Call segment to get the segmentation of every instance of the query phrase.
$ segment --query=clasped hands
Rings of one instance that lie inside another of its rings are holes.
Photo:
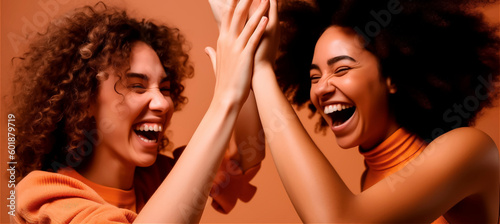
[[[216,77],[216,83],[214,97],[220,96],[230,99],[241,106],[248,96],[251,86],[252,81],[256,68],[264,66],[273,66],[274,61],[278,46],[278,29],[277,4],[276,0],[209,0],[211,8],[219,29],[219,37],[217,43],[217,51],[208,46],[205,50],[211,61]]]

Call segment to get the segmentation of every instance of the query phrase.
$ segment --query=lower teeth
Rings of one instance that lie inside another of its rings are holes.
[[[336,112],[329,114],[331,116],[333,125],[334,127],[339,126],[343,124],[349,120],[353,115],[355,111],[355,107],[352,107],[338,112]]]
[[[338,126],[344,123],[340,121],[336,121],[338,122],[333,123],[333,126]]]
[[[144,138],[141,136],[139,136],[141,140],[145,141],[143,142],[152,143],[156,143],[157,142],[156,139],[151,140]]]

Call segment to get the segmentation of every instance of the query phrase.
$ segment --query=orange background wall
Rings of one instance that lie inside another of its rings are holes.
[[[213,93],[214,77],[210,62],[203,50],[205,46],[215,46],[217,35],[217,28],[212,16],[207,0],[153,0],[143,1],[121,0],[104,1],[109,5],[117,5],[126,8],[133,16],[151,18],[156,21],[179,27],[193,47],[190,54],[195,66],[195,77],[187,81],[185,94],[189,97],[189,102],[182,111],[175,113],[167,134],[176,147],[186,144],[195,130],[209,104]],[[9,221],[8,211],[6,206],[8,193],[6,166],[7,156],[7,106],[4,97],[9,91],[12,74],[11,58],[20,54],[23,44],[18,41],[12,42],[8,37],[19,36],[27,32],[31,33],[35,29],[41,29],[47,25],[50,19],[73,8],[87,4],[94,4],[96,0],[80,0],[76,1],[64,0],[0,0],[1,26],[0,44],[1,76],[1,92],[0,137],[1,145],[0,158],[1,187],[0,206],[0,222],[4,223]],[[202,223],[301,223],[283,188],[269,152],[266,157],[263,163],[262,168],[251,183],[258,187],[257,195],[248,203],[238,202],[236,207],[229,215],[224,215],[217,212],[208,204],[202,218]],[[359,178],[364,168],[362,158],[355,149],[344,150],[337,147],[333,134],[329,132],[324,135],[313,132],[316,119],[308,119],[309,111],[302,108],[298,113],[306,128],[353,192],[359,192]],[[477,127],[485,131],[495,140],[496,144],[500,147],[500,111],[497,107],[486,111],[478,122]],[[499,22],[499,3],[484,10],[491,21]]]

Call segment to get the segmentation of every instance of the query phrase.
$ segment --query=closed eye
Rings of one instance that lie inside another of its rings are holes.
[[[342,66],[344,67],[339,67],[335,72],[336,75],[343,75],[352,68],[350,67]]]
[[[135,84],[131,84],[127,87],[133,91],[140,93],[144,93],[146,90],[146,89],[142,84],[136,83]]]
[[[315,84],[318,83],[318,82],[321,77],[321,75],[317,74],[313,75],[310,76],[311,84]]]
[[[171,89],[169,88],[163,87],[165,88],[161,88],[160,90],[161,92],[164,96],[170,96]]]
[[[170,81],[169,81],[166,76],[166,78],[164,78],[160,84],[159,89],[161,93],[165,96],[170,96],[171,90],[171,85]]]

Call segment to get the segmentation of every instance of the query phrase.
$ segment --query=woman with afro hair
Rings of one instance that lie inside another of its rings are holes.
[[[269,27],[256,52],[252,85],[260,117],[272,155],[284,186],[303,223],[497,223],[499,215],[499,156],[497,147],[489,136],[471,126],[482,108],[489,106],[496,95],[495,83],[498,79],[500,38],[496,34],[497,28],[486,23],[482,15],[474,10],[483,1],[412,0],[384,0],[368,1],[354,0],[280,1],[279,21],[276,0],[271,0]],[[358,147],[365,160],[366,169],[361,180],[362,193],[353,194],[307,133],[292,109],[288,99],[299,105],[311,102],[311,108],[322,116],[323,124],[335,134],[337,144],[343,148]]]
[[[238,4],[241,14],[225,17],[221,22],[223,26],[232,27],[224,30],[224,43],[232,47],[218,50],[218,63],[232,65],[215,67],[217,83],[211,104],[187,146],[174,152],[174,159],[158,154],[169,143],[164,134],[174,111],[179,110],[186,101],[181,82],[192,75],[193,71],[184,38],[177,29],[129,17],[125,11],[99,3],[94,6],[81,7],[51,23],[46,33],[38,34],[22,57],[13,60],[17,63],[13,100],[15,104],[12,113],[17,118],[16,131],[19,183],[16,187],[16,214],[12,218],[17,223],[190,223],[199,221],[209,194],[214,198],[212,206],[224,213],[231,209],[238,198],[249,200],[255,192],[255,188],[237,189],[243,192],[227,192],[234,180],[251,179],[258,169],[263,158],[263,149],[256,149],[252,157],[227,157],[226,150],[234,128],[234,138],[261,130],[258,117],[237,117],[243,105],[255,110],[255,103],[250,94],[251,60],[265,27],[266,20],[260,20],[270,4],[261,3],[246,23],[249,4]],[[212,186],[218,170],[230,175],[249,175],[245,178],[217,179]]]

